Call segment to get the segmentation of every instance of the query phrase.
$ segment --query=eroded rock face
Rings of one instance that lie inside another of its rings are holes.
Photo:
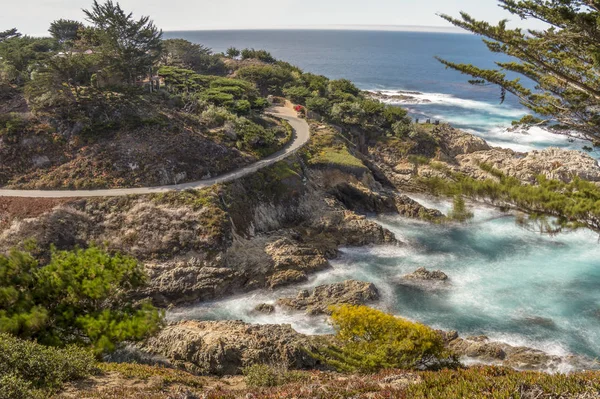
[[[174,365],[196,373],[208,375],[239,375],[244,367],[254,364],[266,364],[283,365],[293,369],[314,368],[318,362],[308,354],[306,349],[314,349],[311,338],[295,331],[288,325],[252,325],[237,321],[212,321],[208,322],[186,321],[169,325],[155,337],[148,340],[143,349],[149,353],[164,356]]]
[[[296,297],[281,298],[277,302],[278,305],[286,309],[306,311],[309,314],[315,315],[320,314],[331,314],[329,307],[333,305],[347,304],[352,305],[362,305],[379,299],[379,292],[373,284],[354,280],[348,280],[340,283],[318,286],[311,293],[306,290],[300,291]]]
[[[434,281],[446,282],[450,278],[443,272],[439,270],[435,271],[430,271],[423,267],[421,267],[414,272],[410,274],[403,276],[403,279],[408,280]]]

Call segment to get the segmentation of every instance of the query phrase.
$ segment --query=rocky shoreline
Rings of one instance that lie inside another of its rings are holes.
[[[328,268],[342,246],[403,245],[392,233],[363,215],[390,213],[432,221],[443,216],[439,211],[426,208],[400,192],[421,190],[415,182],[419,176],[434,176],[441,173],[429,164],[416,164],[404,148],[384,143],[370,146],[368,157],[340,142],[363,168],[310,166],[301,154],[275,167],[231,184],[195,193],[103,199],[72,199],[57,204],[48,202],[46,210],[26,218],[3,215],[3,229],[0,233],[0,248],[6,250],[27,239],[35,239],[40,254],[47,254],[52,243],[59,248],[70,248],[92,242],[105,243],[108,249],[130,254],[142,262],[149,276],[149,287],[135,294],[138,299],[149,298],[158,306],[165,307],[208,301],[262,289],[271,290],[308,281],[310,275]],[[294,368],[316,367],[314,360],[299,349],[311,345],[311,337],[298,333],[286,325],[255,326],[235,321],[184,321],[170,324],[140,348],[151,359],[161,358],[164,362],[196,372],[221,375],[237,373],[251,363],[283,362]],[[575,176],[600,183],[600,168],[595,160],[582,153],[551,149],[524,154],[490,147],[484,140],[441,124],[430,132],[435,142],[417,143],[417,152],[428,154],[451,169],[478,178],[490,177],[474,165],[484,162],[527,183],[539,172],[567,182]],[[514,347],[482,337],[461,338],[455,333],[444,333],[448,347],[467,360],[504,365],[514,368],[559,371],[566,364],[576,368],[587,363],[574,358],[559,358],[531,348]],[[268,314],[282,310],[317,315],[327,315],[332,304],[373,304],[381,295],[370,282],[347,281],[336,285],[323,286],[261,306],[254,311]],[[452,279],[442,272],[419,269],[412,275],[403,277],[403,283],[447,288]],[[38,199],[36,206],[43,207]]]
[[[157,336],[138,348],[145,353],[144,358],[152,359],[157,355],[164,359],[173,367],[180,367],[199,374],[233,375],[238,374],[245,367],[252,364],[278,364],[290,369],[323,369],[317,358],[310,355],[318,345],[333,337],[326,335],[308,335],[296,332],[289,324],[251,324],[240,321],[181,321],[171,323]],[[459,332],[438,330],[447,349],[451,351],[465,364],[484,364],[508,367],[519,370],[534,370],[554,373],[580,369],[595,369],[599,366],[594,361],[578,356],[556,356],[531,347],[515,346],[483,336],[459,336]],[[318,286],[311,292],[301,289],[295,297],[282,297],[273,304],[260,304],[255,311],[270,314],[281,312],[304,313],[310,317],[331,314],[331,306],[346,304],[351,305],[377,305],[380,297],[377,287],[371,283],[353,280]],[[446,283],[450,278],[441,271],[430,271],[420,268],[404,278],[426,284]]]

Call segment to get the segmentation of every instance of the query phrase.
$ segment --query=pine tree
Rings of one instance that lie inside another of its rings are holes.
[[[91,32],[92,40],[99,43],[103,58],[108,61],[108,67],[111,72],[121,74],[123,79],[129,84],[133,84],[141,77],[145,77],[161,55],[162,47],[162,33],[146,15],[136,20],[132,17],[132,13],[126,14],[117,2],[113,4],[112,0],[107,0],[104,4],[100,4],[95,0],[91,10],[84,10],[87,20],[95,26]]]
[[[508,55],[516,61],[497,62],[498,69],[488,70],[472,65],[451,62],[438,58],[444,65],[474,77],[473,84],[495,84],[501,86],[501,100],[510,92],[518,97],[522,104],[544,119],[530,116],[521,121],[527,125],[537,124],[550,126],[554,132],[583,138],[594,141],[600,140],[600,24],[600,0],[499,0],[500,6],[520,18],[542,21],[549,27],[544,30],[508,29],[506,19],[496,25],[477,20],[463,11],[459,19],[448,15],[440,16],[457,26],[484,37],[484,41],[491,52]],[[535,82],[535,88],[531,88],[519,78],[508,78],[509,74],[516,74]]]

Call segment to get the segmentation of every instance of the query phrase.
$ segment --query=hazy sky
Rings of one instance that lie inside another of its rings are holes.
[[[159,27],[166,31],[173,30],[227,29],[262,28],[291,28],[346,27],[359,25],[372,27],[377,26],[387,29],[402,25],[442,27],[450,27],[449,23],[436,16],[436,12],[457,15],[462,9],[479,18],[491,21],[496,21],[507,16],[497,5],[496,0],[234,0],[119,0],[120,5],[127,11],[133,11],[135,15],[150,15]],[[0,31],[14,27],[27,34],[44,35],[51,21],[60,18],[83,20],[81,9],[90,7],[92,0],[1,0],[0,15]],[[516,17],[510,17],[517,23],[521,24]]]

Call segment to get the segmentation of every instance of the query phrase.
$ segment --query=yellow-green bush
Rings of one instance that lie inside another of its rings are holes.
[[[449,353],[445,351],[442,338],[439,334],[427,326],[409,321],[365,306],[357,306],[344,305],[337,307],[333,307],[331,320],[336,330],[335,342],[320,347],[315,355],[327,364],[341,371],[360,372],[372,372],[383,369],[394,368],[410,369],[417,368],[427,368],[439,365],[449,359],[454,363]]]

